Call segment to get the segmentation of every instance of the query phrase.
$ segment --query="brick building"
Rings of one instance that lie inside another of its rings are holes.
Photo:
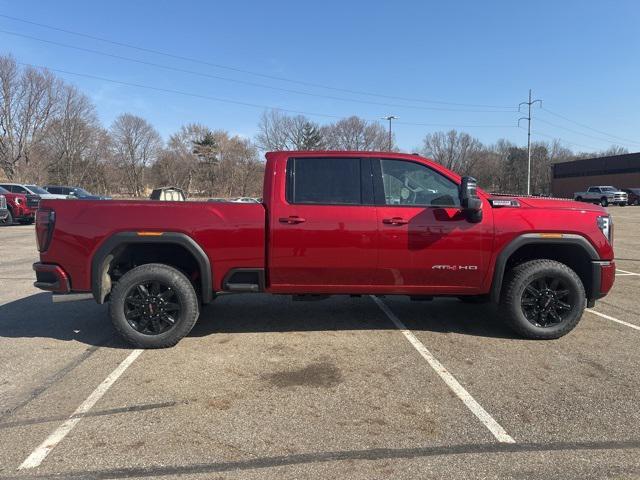
[[[552,191],[554,196],[572,198],[574,192],[585,191],[590,185],[610,185],[620,188],[640,188],[640,152],[628,154],[594,158],[554,164],[552,174]]]

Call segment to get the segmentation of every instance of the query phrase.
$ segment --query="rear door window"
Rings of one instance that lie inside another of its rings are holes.
[[[361,181],[362,171],[360,158],[291,158],[287,164],[287,178],[286,195],[288,203],[299,204],[348,205],[370,204],[367,193],[363,196]]]

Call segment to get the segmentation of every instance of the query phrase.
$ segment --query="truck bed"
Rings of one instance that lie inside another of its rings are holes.
[[[165,231],[180,232],[190,237],[202,248],[209,258],[211,265],[214,290],[220,290],[222,280],[228,271],[234,268],[265,268],[265,210],[262,204],[202,202],[166,202],[142,200],[124,201],[42,200],[40,207],[55,209],[56,220],[51,247],[40,255],[43,262],[63,263],[73,282],[72,289],[76,291],[91,291],[91,261],[96,251],[109,236],[119,232],[135,232],[139,235],[159,235]]]

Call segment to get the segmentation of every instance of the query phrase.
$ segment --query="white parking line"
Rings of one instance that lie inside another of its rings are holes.
[[[370,296],[373,300],[402,333],[413,346],[454,393],[458,396],[467,407],[489,430],[499,442],[506,443],[515,443],[515,441],[504,429],[468,392],[442,364],[438,361],[418,338],[409,330],[406,327],[384,302],[375,296]]]
[[[89,396],[63,424],[59,427],[39,446],[26,458],[18,468],[20,470],[29,469],[38,467],[55,446],[62,441],[65,437],[107,391],[130,365],[134,362],[137,357],[143,352],[140,348],[132,351],[126,359],[121,362]]]
[[[640,274],[623,270],[619,269],[616,269],[616,272],[622,272],[620,273],[616,273],[616,276],[640,276]]]
[[[606,319],[626,326],[636,330],[640,331],[640,326],[629,323],[615,318],[605,314],[601,313],[589,308],[588,308],[584,310],[586,311]]]

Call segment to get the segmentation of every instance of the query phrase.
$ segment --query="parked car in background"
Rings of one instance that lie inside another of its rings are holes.
[[[0,186],[8,190],[13,193],[20,193],[25,194],[38,195],[42,199],[64,199],[68,197],[65,195],[57,195],[50,193],[43,188],[33,184],[5,183],[1,183]]]
[[[9,216],[9,211],[7,207],[6,198],[5,196],[0,194],[0,226],[4,226],[8,224],[7,220]]]
[[[34,222],[40,199],[38,195],[19,193],[14,193],[0,186],[0,194],[5,197],[9,214],[5,219],[5,224],[11,225],[16,221],[23,224],[30,224]]]
[[[230,202],[237,203],[260,203],[257,199],[249,197],[236,197],[238,198],[233,198],[229,200]]]
[[[91,194],[82,188],[78,187],[62,186],[54,186],[50,185],[44,187],[48,192],[54,194],[58,195],[62,195],[66,198],[73,198],[85,200],[109,200],[112,198],[105,196]]]
[[[631,205],[640,205],[640,187],[636,188],[635,187],[633,188],[625,188],[621,189],[628,195],[628,204]]]
[[[574,192],[574,200],[599,204],[604,207],[610,204],[615,204],[621,206],[627,205],[628,199],[627,193],[613,186],[590,186],[586,192]]]
[[[171,201],[186,201],[186,196],[185,191],[177,187],[161,187],[153,190],[150,196],[150,200]]]

